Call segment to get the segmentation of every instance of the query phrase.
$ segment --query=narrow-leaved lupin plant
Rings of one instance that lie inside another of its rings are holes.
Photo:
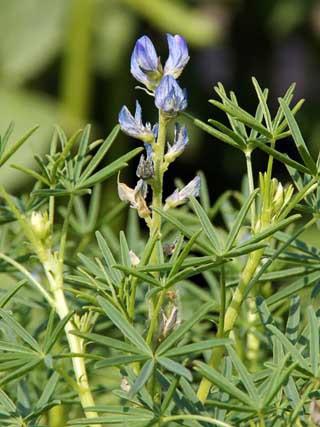
[[[268,92],[253,78],[253,86],[257,96],[257,108],[253,115],[240,106],[234,93],[228,93],[220,82],[215,88],[218,98],[208,101],[227,115],[224,124],[214,118],[205,123],[189,114],[187,93],[179,80],[189,60],[188,46],[183,36],[167,34],[169,57],[162,63],[151,40],[146,35],[137,40],[131,58],[131,72],[145,93],[153,98],[159,121],[152,125],[144,120],[146,115],[137,100],[134,111],[124,106],[119,113],[119,122],[105,140],[90,141],[90,125],[68,138],[60,127],[55,128],[48,155],[34,157],[39,167],[35,170],[16,164],[10,165],[33,180],[31,192],[17,196],[0,187],[0,268],[2,276],[0,295],[0,425],[11,427],[109,426],[114,425],[136,427],[214,426],[267,427],[320,425],[320,350],[319,323],[320,246],[310,244],[310,236],[318,235],[320,198],[319,185],[320,154],[316,160],[310,153],[295,118],[304,101],[293,103],[294,85],[279,99],[279,107],[273,115],[268,108]],[[193,142],[188,133],[188,126],[195,126],[206,133],[206,144],[222,142],[241,152],[247,171],[240,188],[226,191],[212,203],[208,185],[202,172],[194,173],[189,184],[177,181],[175,190],[167,195],[166,172]],[[32,129],[15,143],[9,143],[13,128],[11,124],[0,138],[0,166],[4,165],[37,129]],[[109,163],[108,154],[120,130],[140,142],[138,147]],[[137,155],[136,181],[130,185],[122,182],[121,171]],[[103,183],[110,177],[117,177],[117,201],[104,190]],[[257,171],[252,165],[257,150],[266,154],[266,170]],[[282,164],[287,173],[283,184],[274,175],[274,161]],[[285,153],[288,144],[295,146],[295,159]],[[120,222],[122,229],[117,237],[117,230]]]

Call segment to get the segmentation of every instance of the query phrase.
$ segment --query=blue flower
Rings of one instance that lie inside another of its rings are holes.
[[[138,39],[135,45],[131,58],[131,72],[135,79],[144,84],[148,89],[153,90],[158,84],[162,76],[162,67],[156,51],[154,46],[151,40],[147,36],[143,36]]]
[[[143,125],[142,120],[142,114],[141,107],[138,101],[136,101],[136,109],[134,118],[126,106],[123,106],[119,114],[118,120],[122,131],[131,136],[135,138],[143,141],[147,143],[152,143],[154,140],[154,134],[151,128],[150,122],[145,124],[147,125]]]
[[[156,107],[169,115],[175,115],[179,112],[184,110],[187,106],[187,96],[186,89],[182,90],[176,80],[170,75],[168,75],[163,77],[160,83],[155,92],[155,103]]]
[[[190,197],[198,197],[200,192],[200,185],[201,181],[199,176],[196,176],[196,177],[180,190],[176,189],[166,200],[165,207],[164,205],[164,210],[167,210],[171,208],[174,208],[185,203]]]
[[[165,156],[165,160],[169,163],[170,163],[176,159],[177,157],[181,155],[185,148],[188,143],[189,139],[187,129],[185,126],[182,126],[178,123],[176,123],[175,126],[174,140],[174,144],[171,146],[169,143],[167,152]]]
[[[181,74],[185,66],[188,62],[190,58],[188,52],[188,47],[186,41],[183,37],[179,35],[175,35],[167,34],[167,38],[169,49],[169,56],[165,64],[164,71],[164,75],[171,75],[175,78],[178,78]]]

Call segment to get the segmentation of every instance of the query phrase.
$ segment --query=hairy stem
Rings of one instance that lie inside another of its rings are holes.
[[[157,142],[153,145],[154,176],[152,183],[153,196],[152,201],[152,208],[162,208],[163,184],[163,177],[165,172],[164,163],[164,157],[168,119],[159,110],[159,125]],[[151,320],[147,336],[148,343],[151,343],[158,324],[158,317],[164,297],[164,290],[158,295],[151,299],[151,311],[150,316]],[[161,216],[153,210],[150,231],[150,238],[152,239],[156,237],[161,238]],[[158,261],[157,247],[154,247],[150,258],[152,263],[157,265]],[[158,297],[158,301],[156,301],[155,297]]]
[[[250,282],[259,264],[263,254],[263,248],[250,254],[246,264],[242,272],[239,284],[228,307],[224,317],[224,326],[222,336],[227,335],[233,328],[240,311],[244,296],[246,287]],[[204,402],[208,396],[211,385],[211,382],[207,379],[203,377],[198,390],[198,397],[200,401]],[[210,360],[210,366],[217,368],[219,365],[224,353],[224,347],[217,347],[212,352]]]
[[[52,254],[52,252],[48,250],[46,258],[40,258],[46,274],[55,303],[55,309],[61,320],[71,313],[70,312],[63,288],[63,263],[56,253]],[[96,412],[90,411],[86,411],[85,408],[94,406],[95,404],[91,391],[85,365],[85,361],[83,357],[72,357],[72,363],[78,389],[78,393],[81,404],[85,412],[87,418],[92,418],[98,416]],[[79,354],[83,353],[83,339],[72,334],[71,331],[75,329],[73,322],[70,319],[65,326],[65,332],[69,345],[71,353],[75,353]]]
[[[166,141],[167,125],[167,118],[159,110],[159,125],[157,142],[153,147],[154,175],[152,186],[153,193],[152,204],[152,208],[161,208],[162,206],[163,183],[164,167],[164,154]],[[153,236],[156,234],[160,235],[161,227],[161,216],[157,212],[153,211],[152,215],[152,219],[150,231],[150,235]]]

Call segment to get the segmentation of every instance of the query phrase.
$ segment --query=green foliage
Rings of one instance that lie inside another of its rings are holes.
[[[161,203],[151,207],[151,217],[145,221],[150,230],[148,234],[132,208],[126,216],[126,205],[110,198],[111,206],[103,204],[108,195],[100,185],[124,168],[142,149],[137,148],[113,161],[107,161],[120,129],[116,126],[105,139],[91,142],[90,125],[68,137],[60,127],[55,128],[48,156],[35,155],[39,171],[17,164],[12,166],[32,178],[35,184],[28,194],[12,197],[2,187],[0,211],[1,229],[0,270],[3,278],[0,299],[0,425],[23,427],[54,426],[54,417],[69,425],[170,426],[307,426],[314,419],[314,399],[319,398],[319,247],[308,244],[306,232],[315,230],[319,217],[318,162],[310,154],[295,117],[302,103],[292,106],[293,85],[279,101],[279,108],[273,116],[268,107],[268,92],[253,79],[258,105],[254,116],[239,106],[235,94],[228,94],[220,83],[216,88],[219,100],[209,101],[225,113],[229,125],[211,119],[208,124],[193,118],[194,124],[219,140],[243,152],[248,169],[242,192],[230,190],[213,202],[203,173],[199,200],[191,196],[181,208],[167,209]],[[15,143],[8,142],[12,129],[10,125],[0,140],[0,166],[11,159],[11,155],[34,133],[34,128]],[[269,156],[265,171],[254,177],[251,165],[251,153],[260,149]],[[273,161],[281,162],[287,169],[291,185],[282,186],[273,176]],[[282,138],[290,138],[300,157],[296,161],[277,149],[277,144]],[[118,233],[112,222],[120,216],[122,230]]]

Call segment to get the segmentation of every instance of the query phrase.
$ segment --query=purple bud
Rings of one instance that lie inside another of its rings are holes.
[[[176,80],[171,76],[167,74],[161,81],[155,92],[155,104],[157,108],[161,110],[167,114],[173,116],[179,112],[184,110],[187,106],[187,98],[186,89],[182,90]]]
[[[169,56],[165,64],[164,71],[164,75],[171,75],[175,78],[178,78],[181,74],[185,66],[188,62],[190,58],[188,52],[188,47],[186,41],[183,37],[179,35],[175,35],[167,34],[167,38],[169,49]]]

